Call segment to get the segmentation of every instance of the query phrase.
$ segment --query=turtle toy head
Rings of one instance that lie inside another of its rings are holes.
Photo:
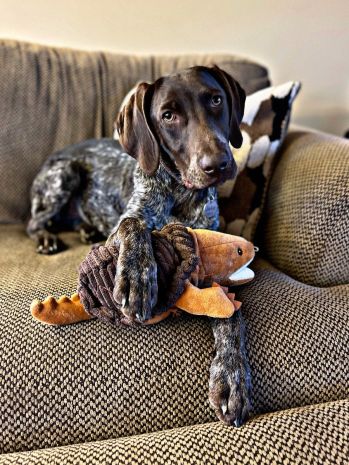
[[[250,281],[254,278],[254,272],[248,267],[254,258],[255,254],[258,249],[252,243],[241,237],[231,235],[218,232],[197,229],[191,230],[196,241],[199,257],[200,255],[199,276],[199,280],[210,278],[217,283],[223,286],[230,286],[243,284]]]

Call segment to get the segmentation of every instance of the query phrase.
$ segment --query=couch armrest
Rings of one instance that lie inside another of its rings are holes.
[[[260,233],[261,244],[267,257],[275,266],[299,280],[312,285],[324,286],[349,283],[349,140],[319,132],[300,129],[292,129],[286,138],[270,183],[264,210]]]

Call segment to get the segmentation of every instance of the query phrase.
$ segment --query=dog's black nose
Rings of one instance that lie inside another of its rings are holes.
[[[226,169],[228,165],[228,161],[225,157],[221,157],[217,160],[213,159],[212,157],[204,155],[202,158],[199,162],[199,164],[201,168],[206,174],[211,175],[216,175],[222,172]]]

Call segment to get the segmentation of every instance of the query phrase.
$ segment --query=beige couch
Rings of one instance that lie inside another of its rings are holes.
[[[37,46],[11,41],[0,41],[0,48],[0,323],[0,464],[310,464],[347,464],[349,460],[348,438],[349,414],[349,143],[343,139],[312,131],[292,130],[287,137],[271,181],[262,222],[256,242],[262,250],[255,263],[256,279],[239,292],[247,327],[248,351],[253,383],[252,401],[254,417],[239,429],[228,427],[218,422],[208,403],[208,371],[212,354],[213,340],[208,319],[188,317],[147,328],[127,328],[113,327],[96,321],[61,328],[47,327],[32,320],[28,309],[32,298],[72,292],[76,284],[76,267],[89,248],[80,244],[77,233],[66,233],[62,236],[70,248],[57,256],[38,256],[25,233],[24,224],[29,214],[29,187],[44,158],[54,150],[83,139],[111,135],[114,116],[124,94],[139,79],[152,79],[173,69],[195,64],[216,63],[236,76],[249,93],[268,85],[268,72],[263,66],[233,56],[213,55],[170,57],[141,57],[71,51]]]

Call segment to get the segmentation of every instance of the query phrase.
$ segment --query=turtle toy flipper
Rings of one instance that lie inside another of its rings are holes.
[[[61,296],[57,301],[53,296],[49,296],[43,301],[36,299],[32,301],[30,308],[33,318],[43,323],[50,325],[66,325],[88,320],[92,319],[93,317],[87,313],[77,293],[74,293],[70,298],[66,296]]]
[[[240,308],[241,302],[234,300],[234,294],[228,293],[228,289],[223,287],[216,283],[212,283],[212,287],[201,289],[188,282],[185,290],[176,302],[175,306],[188,313],[196,315],[205,315],[217,318],[228,318],[232,316],[234,312]]]

